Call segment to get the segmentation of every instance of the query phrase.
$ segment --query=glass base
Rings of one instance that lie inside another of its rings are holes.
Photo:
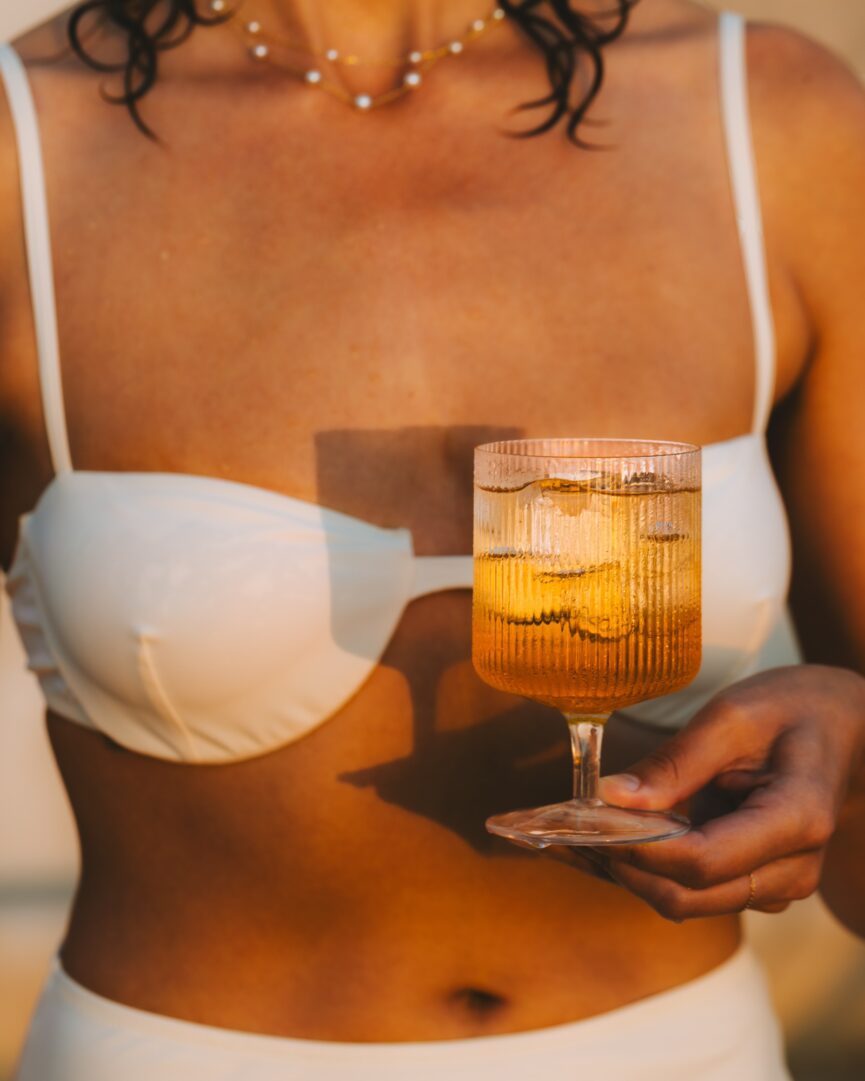
[[[686,833],[691,828],[688,820],[673,813],[626,809],[608,805],[600,801],[583,801],[571,800],[534,809],[516,811],[490,817],[486,821],[486,828],[491,833],[541,849],[554,845],[596,845],[642,843],[672,838]]]

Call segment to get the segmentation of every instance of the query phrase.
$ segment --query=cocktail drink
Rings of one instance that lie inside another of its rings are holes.
[[[700,449],[689,444],[634,441],[577,439],[508,441],[478,447],[475,454],[475,578],[473,608],[473,662],[480,676],[494,687],[560,708],[570,725],[574,758],[574,799],[537,809],[495,816],[487,821],[489,831],[536,845],[621,843],[654,840],[686,832],[686,819],[666,813],[625,810],[604,805],[597,795],[602,726],[614,710],[672,692],[688,684],[698,672],[701,653],[700,591]]]

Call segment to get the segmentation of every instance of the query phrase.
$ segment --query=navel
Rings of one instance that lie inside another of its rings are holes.
[[[463,987],[457,989],[449,994],[448,999],[449,1003],[476,1019],[490,1018],[498,1014],[508,1006],[508,999],[494,992],[482,988],[472,987]]]

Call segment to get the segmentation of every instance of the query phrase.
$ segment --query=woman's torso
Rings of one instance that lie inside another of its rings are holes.
[[[443,69],[405,106],[363,117],[239,65],[230,37],[202,31],[166,61],[147,116],[170,145],[166,154],[140,138],[123,113],[100,103],[94,77],[71,63],[31,67],[45,139],[67,415],[77,469],[178,471],[233,478],[413,532],[417,554],[456,554],[471,550],[471,447],[501,434],[635,433],[715,444],[750,430],[754,378],[753,338],[718,111],[714,17],[684,4],[647,1],[628,37],[609,51],[609,80],[596,111],[611,123],[586,134],[617,146],[615,152],[579,153],[557,133],[516,143],[495,133],[506,106],[537,96],[545,84],[541,60],[509,30],[462,68]],[[498,694],[477,681],[470,666],[469,593],[451,591],[411,603],[374,674],[348,706],[301,740],[257,759],[221,767],[186,767],[133,755],[56,716],[49,731],[82,833],[83,877],[63,955],[71,975],[103,994],[151,1010],[236,1028],[330,1039],[431,1039],[542,1026],[608,1009],[704,972],[732,952],[738,933],[733,918],[672,926],[627,894],[559,862],[495,843],[481,829],[487,809],[560,799],[570,783],[564,725],[552,711]],[[3,532],[7,566],[17,520],[49,482],[24,265],[19,252],[6,269],[4,402],[12,418]],[[777,395],[793,384],[807,351],[807,328],[782,264],[774,257],[771,182],[763,191],[779,346]],[[612,726],[605,766],[612,771],[659,738],[622,721]],[[203,79],[205,70],[225,64],[221,80]]]

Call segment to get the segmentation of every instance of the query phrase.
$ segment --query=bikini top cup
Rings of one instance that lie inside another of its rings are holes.
[[[47,207],[36,116],[24,68],[13,49],[3,46],[0,61],[18,136],[30,276],[37,331],[42,396],[55,475],[32,511],[21,518],[17,548],[6,586],[28,659],[50,709],[139,753],[182,762],[220,763],[256,756],[295,740],[325,721],[357,692],[378,664],[408,602],[427,593],[472,587],[471,556],[415,557],[409,530],[385,528],[256,486],[194,474],[77,471],[72,468],[63,405]],[[790,570],[789,538],[784,511],[767,456],[764,433],[773,398],[775,347],[747,104],[743,22],[729,13],[720,19],[721,89],[731,174],[754,326],[757,383],[752,433],[704,447],[703,664],[696,681],[683,691],[624,711],[636,719],[674,727],[682,724],[719,689],[756,669],[761,648],[782,614]]]
[[[379,661],[407,603],[415,597],[438,590],[472,587],[472,557],[414,557],[410,531],[384,529],[330,510],[263,489],[226,480],[182,474],[65,471],[56,476],[22,526],[20,546],[7,584],[31,667],[39,674],[50,707],[65,716],[100,730],[120,744],[149,755],[195,762],[229,761],[256,755],[298,738],[331,716],[356,692]]]

